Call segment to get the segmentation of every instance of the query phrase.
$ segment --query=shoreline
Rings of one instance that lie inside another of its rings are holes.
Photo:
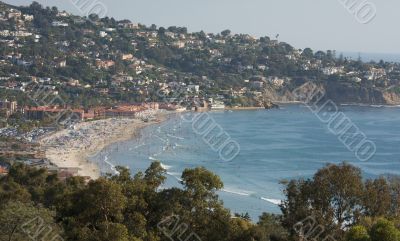
[[[89,177],[94,180],[101,176],[100,168],[97,163],[90,160],[90,158],[109,146],[116,143],[128,140],[134,137],[138,132],[144,128],[155,124],[159,124],[166,120],[168,115],[173,113],[157,113],[154,121],[145,122],[139,119],[125,118],[117,118],[105,119],[87,122],[78,123],[72,128],[66,129],[52,133],[42,138],[39,142],[46,152],[46,158],[52,163],[61,168],[79,168],[77,176]]]
[[[258,110],[265,109],[265,107],[225,107],[224,111],[225,110],[232,110],[232,111],[236,110],[240,111],[241,110]]]
[[[59,168],[75,168],[79,169],[76,175],[96,179],[101,176],[101,167],[94,161],[91,158],[109,146],[116,143],[125,141],[134,138],[137,133],[144,128],[155,124],[159,124],[165,121],[169,115],[177,114],[172,111],[170,112],[160,112],[155,115],[155,120],[145,122],[139,119],[125,118],[113,118],[77,123],[74,127],[51,133],[41,138],[38,142],[44,149],[47,159]],[[226,107],[223,111],[235,111],[258,110],[264,110],[264,107]],[[378,107],[377,105],[361,104],[352,103],[350,104],[339,104],[342,106]],[[299,102],[275,102],[283,105],[302,104]],[[398,106],[379,105],[379,107],[398,107]]]

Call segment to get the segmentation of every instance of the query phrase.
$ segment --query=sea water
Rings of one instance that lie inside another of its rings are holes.
[[[181,174],[184,169],[203,166],[221,177],[224,184],[224,189],[218,193],[225,205],[234,213],[249,213],[254,220],[264,212],[280,213],[280,209],[277,204],[284,198],[282,181],[291,179],[310,178],[319,169],[323,167],[328,163],[339,163],[346,161],[362,169],[364,178],[372,178],[380,175],[395,174],[400,174],[400,108],[379,106],[372,107],[360,106],[340,106],[339,111],[344,113],[376,146],[376,153],[367,161],[359,161],[354,152],[349,150],[329,129],[327,124],[320,121],[316,115],[303,105],[283,105],[280,109],[268,110],[230,111],[208,112],[211,118],[234,140],[240,145],[240,153],[231,161],[222,161],[218,151],[214,151],[194,130],[191,122],[184,121],[180,115],[171,117],[160,125],[153,125],[142,130],[137,138],[110,146],[98,154],[94,159],[107,163],[112,173],[114,165],[127,166],[134,173],[145,170],[154,160],[159,160],[167,171],[168,177],[164,187],[180,186]]]

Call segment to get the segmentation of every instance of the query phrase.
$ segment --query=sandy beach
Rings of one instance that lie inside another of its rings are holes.
[[[134,136],[137,131],[144,127],[161,122],[165,119],[165,115],[157,115],[157,120],[145,122],[139,119],[117,118],[78,123],[73,127],[56,132],[42,138],[39,142],[44,148],[46,152],[46,157],[53,163],[59,167],[79,168],[78,175],[90,177],[92,179],[97,179],[100,175],[100,169],[96,164],[89,161],[89,157],[96,154],[106,147],[114,143],[130,139]]]

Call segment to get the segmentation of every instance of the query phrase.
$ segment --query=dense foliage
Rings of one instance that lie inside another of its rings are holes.
[[[1,179],[0,194],[0,227],[1,231],[0,240],[27,240],[27,231],[23,227],[37,218],[43,219],[43,227],[52,227],[52,233],[61,235],[67,240],[113,240],[117,241],[134,240],[169,240],[158,224],[170,217],[179,217],[179,223],[188,227],[171,234],[175,237],[194,233],[204,240],[256,240],[268,240],[269,235],[283,237],[286,232],[281,228],[279,218],[273,215],[263,215],[258,225],[252,224],[245,214],[232,219],[229,211],[222,204],[215,192],[223,186],[220,178],[203,168],[190,169],[183,171],[182,180],[183,189],[174,188],[166,189],[159,189],[165,179],[165,171],[158,162],[154,162],[144,173],[139,172],[132,177],[127,169],[119,168],[120,175],[101,178],[86,185],[82,177],[73,177],[64,182],[58,181],[57,176],[47,174],[46,170],[31,169],[22,165],[13,166],[8,176]],[[50,240],[53,235],[44,238],[45,232],[36,231],[37,239]]]
[[[400,182],[396,179],[380,179],[362,181],[359,169],[346,164],[328,166],[318,171],[311,180],[293,180],[287,183],[285,191],[286,199],[281,206],[283,215],[262,214],[256,224],[252,222],[247,214],[237,214],[231,216],[230,211],[226,209],[216,193],[223,185],[219,177],[203,168],[187,169],[182,173],[182,188],[161,188],[166,178],[165,171],[158,162],[154,162],[144,173],[140,172],[132,177],[129,170],[119,167],[120,175],[104,177],[86,184],[82,177],[72,177],[63,182],[43,169],[32,169],[22,165],[13,165],[9,174],[0,180],[0,240],[27,240],[30,236],[38,240],[51,240],[58,235],[66,240],[126,241],[131,240],[166,241],[172,239],[179,240],[192,235],[192,240],[215,241],[253,241],[322,240],[329,235],[337,240],[358,241],[395,241],[400,240],[399,222],[398,215],[400,200]],[[296,228],[301,221],[310,218],[316,222],[306,230]],[[318,227],[320,232],[319,236],[311,236]]]

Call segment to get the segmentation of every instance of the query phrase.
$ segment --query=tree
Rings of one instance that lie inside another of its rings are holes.
[[[52,13],[54,16],[57,15],[58,11],[59,12],[57,7],[53,6],[51,9]]]
[[[158,30],[158,34],[162,36],[164,36],[164,35],[166,31],[167,30],[163,27],[160,27]]]
[[[257,225],[252,224],[250,221],[238,217],[233,219],[232,218],[230,225],[230,231],[231,237],[227,240],[232,241],[255,241],[253,240],[262,241],[270,241],[270,240],[267,233],[266,233],[264,228]]]
[[[266,36],[264,37],[260,37],[260,42],[266,44],[268,44],[270,42],[270,38]]]
[[[384,216],[390,213],[391,200],[390,189],[389,185],[385,179],[381,177],[381,178],[373,180],[367,180],[365,184],[365,190],[363,200],[364,208],[367,216]]]
[[[28,190],[21,185],[13,181],[11,181],[5,182],[3,179],[2,183],[3,182],[0,186],[0,203],[5,203],[15,201],[25,202],[30,202],[31,200],[31,195]]]
[[[221,34],[223,37],[226,37],[230,35],[231,34],[231,30],[227,30],[229,29],[222,31]]]
[[[90,229],[86,227],[82,229],[78,236],[78,240],[87,241],[130,241],[130,240],[127,228],[122,224],[116,223],[105,223],[103,222],[98,225],[97,229]]]
[[[55,213],[47,209],[33,206],[34,205],[18,202],[10,202],[1,207],[0,212],[0,240],[16,241],[33,239],[36,240],[52,240],[52,238],[62,235],[62,229],[54,222]]]
[[[182,183],[189,194],[194,200],[195,201],[206,201],[217,198],[216,197],[215,191],[219,190],[223,188],[223,184],[220,178],[203,167],[192,169],[185,169],[182,175]],[[194,199],[200,198],[197,200]]]
[[[292,180],[287,183],[284,192],[286,198],[280,206],[283,216],[282,224],[286,229],[290,231],[290,236],[293,237],[298,235],[293,228],[295,224],[302,220],[303,220],[312,215],[311,204],[311,200],[314,194],[313,193],[314,191],[311,180]]]
[[[8,200],[15,200],[24,201],[28,199],[28,193],[33,201],[43,201],[44,195],[49,186],[58,182],[56,175],[49,175],[45,169],[29,168],[28,166],[20,164],[15,164],[17,165],[12,165],[9,174],[6,178],[2,188],[3,192],[0,191],[0,197],[4,198],[8,198]],[[9,188],[13,187],[14,189]]]
[[[389,182],[391,201],[390,210],[390,214],[394,216],[395,217],[399,217],[400,215],[400,178],[398,177],[390,177],[388,181]]]
[[[115,182],[104,178],[101,178],[95,181],[91,181],[86,188],[79,192],[77,192],[72,198],[76,201],[69,211],[70,217],[63,217],[70,219],[66,227],[70,232],[71,238],[76,237],[86,237],[87,234],[95,234],[99,237],[108,237],[115,232],[114,228],[121,228],[116,224],[123,221],[123,211],[125,208],[127,200],[125,196],[123,195],[121,186]]]
[[[282,225],[281,220],[282,217],[273,214],[263,213],[259,218],[257,225],[264,230],[268,238],[268,240],[275,241],[282,241],[287,240],[288,236],[287,232]]]
[[[351,228],[346,235],[346,240],[349,241],[371,241],[370,237],[367,230],[364,226],[355,226]]]
[[[150,239],[151,233],[148,229],[149,224],[153,225],[154,228],[162,218],[162,214],[165,207],[161,204],[165,202],[165,199],[159,199],[157,191],[158,187],[165,181],[165,169],[163,169],[160,162],[153,162],[147,170],[146,170],[144,175],[140,172],[138,173],[132,178],[129,170],[122,167],[117,167],[119,175],[111,177],[111,179],[121,185],[123,193],[127,200],[126,206],[123,213],[124,215],[124,219],[123,223],[129,231],[130,236],[138,239],[145,240]]]
[[[334,60],[336,56],[335,57],[336,52],[331,50],[328,50],[326,56],[328,61],[333,61]]]
[[[101,178],[97,180],[90,182],[86,190],[83,191],[81,198],[82,202],[80,204],[84,209],[80,216],[83,220],[93,222],[93,221],[118,222],[122,220],[122,212],[125,207],[126,203],[126,197],[122,193],[122,189],[120,185],[112,181],[105,179]]]
[[[341,236],[343,235],[343,228],[353,225],[358,219],[360,215],[362,203],[363,185],[361,177],[361,170],[345,163],[338,165],[329,165],[317,172],[314,176],[312,180],[293,180],[288,183],[285,190],[286,199],[281,206],[283,217],[283,224],[289,231],[299,221],[311,216],[315,219],[318,224],[324,226],[326,234]],[[292,231],[292,236],[297,234]]]
[[[357,220],[360,210],[360,208],[363,186],[361,174],[361,170],[346,163],[343,163],[339,165],[330,165],[318,171],[314,176],[313,185],[316,191],[315,199],[314,199],[313,204],[316,210],[323,216],[327,215],[329,218],[333,214],[333,219],[329,220],[332,224],[336,221],[338,228],[352,224]]]
[[[35,12],[35,11],[39,11],[43,10],[43,9],[42,5],[35,1],[33,1],[29,7],[31,10]]]
[[[158,30],[157,29],[157,25],[155,24],[151,24],[150,29],[154,31]]]
[[[89,20],[96,22],[100,20],[99,16],[97,14],[93,13],[91,13],[88,17]]]
[[[326,57],[326,53],[322,51],[317,51],[315,54],[315,58],[319,59],[320,60],[324,60]]]
[[[162,184],[163,184],[166,178],[165,176],[166,172],[166,170],[162,167],[160,162],[153,162],[150,166],[145,172],[144,180],[148,183],[149,186],[155,190],[156,189]]]
[[[302,53],[302,57],[303,56],[307,58],[313,58],[313,54],[314,56],[312,49],[308,48],[305,48]]]
[[[218,240],[222,241],[227,240],[227,233],[229,232],[230,218],[229,211],[224,208],[216,193],[216,191],[224,187],[221,180],[218,176],[207,170],[203,167],[192,169],[185,169],[182,175],[182,183],[184,186],[184,191],[182,199],[183,208],[182,219],[189,224],[193,231],[198,234],[203,241],[208,241]],[[207,226],[207,229],[201,228]]]
[[[371,240],[374,241],[399,241],[400,239],[400,234],[399,230],[395,227],[394,223],[385,219],[379,219],[372,227],[370,232]]]

